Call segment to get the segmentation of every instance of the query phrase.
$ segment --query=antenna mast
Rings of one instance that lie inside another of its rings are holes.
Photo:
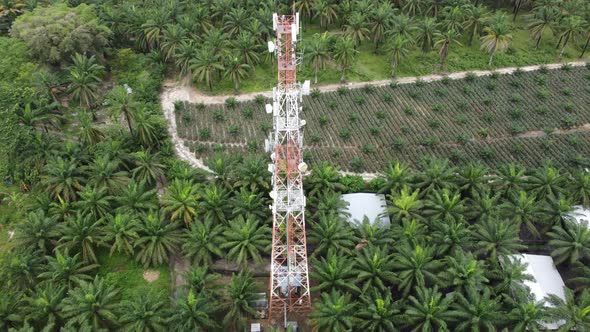
[[[309,94],[309,80],[302,84],[296,83],[296,68],[299,60],[296,51],[296,45],[299,32],[299,14],[291,15],[278,15],[274,13],[273,18],[273,28],[277,34],[276,45],[271,41],[268,46],[270,52],[276,52],[278,63],[278,85],[273,90],[273,103],[266,105],[266,111],[273,114],[273,131],[266,143],[267,152],[271,153],[272,164],[269,164],[269,170],[272,174],[273,191],[269,194],[273,200],[271,207],[273,215],[273,225],[270,286],[269,317],[271,325],[275,325],[286,317],[287,312],[305,315],[311,310],[304,211],[306,202],[303,190],[303,173],[307,171],[307,165],[302,161],[303,127],[306,121],[300,119],[302,95]]]

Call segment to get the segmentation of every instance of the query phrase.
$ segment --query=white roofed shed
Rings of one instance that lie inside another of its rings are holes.
[[[350,194],[346,194],[342,195],[342,199],[348,203],[348,206],[345,211],[350,214],[348,221],[357,225],[362,223],[365,216],[367,217],[372,226],[376,223],[383,227],[390,225],[390,220],[387,214],[387,209],[385,195],[370,193],[354,193]]]

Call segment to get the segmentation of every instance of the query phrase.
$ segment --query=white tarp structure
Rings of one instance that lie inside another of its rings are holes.
[[[390,220],[387,214],[387,209],[385,195],[370,193],[354,193],[350,194],[346,194],[342,195],[342,199],[348,203],[348,206],[345,211],[350,214],[348,221],[357,225],[361,224],[365,216],[368,218],[369,222],[373,225],[377,222],[382,226],[386,226],[390,225]]]
[[[534,280],[522,282],[530,291],[536,301],[540,301],[549,295],[553,294],[565,300],[565,285],[561,276],[557,270],[551,256],[523,254],[518,255],[513,255],[509,256],[510,261],[519,260],[522,264],[526,265],[527,273],[532,276]],[[547,323],[543,324],[547,329],[552,330],[559,328],[562,324],[558,322],[556,323]]]
[[[590,209],[587,209],[582,206],[574,206],[574,209],[567,215],[579,223],[585,222],[590,228]]]

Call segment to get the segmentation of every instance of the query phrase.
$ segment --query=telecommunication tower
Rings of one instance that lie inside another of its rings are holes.
[[[306,203],[303,187],[303,174],[307,169],[307,165],[302,161],[303,127],[306,121],[300,119],[302,95],[309,94],[309,80],[302,84],[296,83],[296,68],[300,59],[296,51],[297,38],[299,33],[299,14],[291,15],[278,15],[274,13],[273,18],[273,28],[276,32],[276,43],[268,42],[269,52],[276,52],[278,63],[278,84],[273,90],[272,104],[266,104],[266,112],[273,115],[273,131],[265,144],[267,152],[271,153],[272,162],[269,166],[269,170],[272,174],[272,190],[270,194],[273,201],[271,208],[273,216],[269,314],[270,324],[274,325],[282,320],[286,322],[288,313],[305,314],[311,310],[304,211]]]

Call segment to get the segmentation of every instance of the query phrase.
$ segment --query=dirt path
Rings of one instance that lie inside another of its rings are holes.
[[[201,159],[196,158],[195,154],[190,149],[184,145],[184,141],[178,136],[174,111],[174,102],[178,100],[193,103],[216,104],[223,104],[227,98],[233,97],[238,101],[246,101],[254,99],[258,95],[262,95],[269,98],[273,95],[270,91],[238,94],[240,95],[229,95],[211,96],[205,94],[191,86],[182,85],[178,82],[169,80],[164,83],[161,95],[161,103],[164,115],[168,123],[168,130],[173,142],[177,155],[191,164],[192,166],[210,171],[203,163]],[[543,66],[549,69],[557,69],[564,65],[564,63],[554,63],[556,64],[537,65],[522,67],[509,67],[492,70],[474,71],[465,71],[446,74],[436,74],[414,77],[404,77],[394,80],[399,84],[409,84],[414,83],[418,80],[429,82],[440,80],[446,77],[455,80],[464,78],[467,74],[471,73],[477,76],[488,76],[493,73],[506,74],[510,74],[519,69],[523,71],[533,71],[538,70]],[[384,86],[390,84],[392,80],[383,80],[364,82],[353,82],[345,84],[335,84],[321,85],[317,87],[321,92],[329,92],[334,91],[343,86],[350,88],[360,88],[368,84],[375,86]],[[347,175],[353,174],[362,176],[366,181],[376,177],[377,173],[359,173],[341,172]],[[586,65],[586,62],[569,62],[568,64],[575,67]]]

